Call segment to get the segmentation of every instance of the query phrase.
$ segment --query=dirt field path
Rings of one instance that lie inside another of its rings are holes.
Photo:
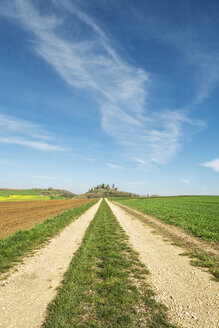
[[[157,294],[156,299],[166,305],[169,309],[170,318],[174,324],[178,324],[185,328],[219,328],[219,284],[212,280],[211,275],[196,267],[191,266],[187,257],[178,256],[184,250],[163,240],[162,236],[152,233],[153,229],[145,225],[138,219],[128,214],[122,209],[116,205],[108,202],[114,214],[123,228],[130,237],[130,241],[135,250],[139,252],[141,261],[146,265],[150,272],[149,282],[153,287]]]
[[[98,202],[77,220],[72,223],[67,227],[45,247],[36,252],[33,257],[26,258],[23,264],[16,267],[16,271],[11,273],[7,279],[0,282],[0,328],[36,328],[42,325],[47,306],[56,295],[56,289],[60,284],[72,258],[79,246],[86,230],[89,224],[93,218],[101,202]]]
[[[158,219],[154,218],[149,215],[143,213],[133,208],[128,207],[123,204],[118,203],[118,206],[125,209],[125,211],[128,211],[131,215],[136,214],[139,218],[141,220],[148,225],[152,226],[151,227],[157,229],[155,230],[159,232],[163,235],[168,237],[166,238],[172,237],[173,241],[183,242],[183,244],[188,245],[191,250],[191,246],[192,247],[200,249],[210,254],[217,256],[219,256],[219,245],[215,243],[210,243],[200,238],[198,238],[188,233],[186,233],[184,229],[178,226],[173,226],[175,225],[168,224]]]

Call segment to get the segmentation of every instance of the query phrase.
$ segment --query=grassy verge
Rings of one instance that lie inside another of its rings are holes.
[[[0,239],[0,272],[4,272],[11,268],[14,264],[21,260],[22,257],[28,252],[35,249],[40,245],[47,240],[52,237],[67,225],[74,219],[75,219],[97,202],[98,201],[93,201],[84,204],[80,206],[66,211],[58,215],[54,218],[45,220],[44,222],[37,225],[33,228],[28,230],[22,230],[18,231],[5,239]]]
[[[188,241],[184,238],[177,235],[170,231],[166,228],[159,226],[147,219],[146,217],[139,213],[134,212],[131,208],[126,207],[122,207],[122,205],[118,204],[124,211],[133,216],[137,218],[144,223],[153,228],[155,232],[167,238],[166,241],[171,241],[173,245],[175,245],[185,249],[186,251],[179,255],[188,256],[192,259],[191,264],[198,267],[207,268],[210,273],[212,274],[216,281],[219,281],[219,259],[216,255],[211,252],[208,252],[197,246],[190,241]]]
[[[128,238],[122,229],[105,201],[103,201],[94,219],[90,225],[86,233],[81,246],[75,255],[65,276],[63,284],[59,289],[57,297],[49,306],[46,320],[43,326],[45,328],[69,328],[77,327],[110,328],[125,327],[129,328],[140,327],[149,327],[153,328],[164,327],[175,327],[167,322],[165,307],[155,301],[152,291],[146,283],[145,279],[147,271],[138,258],[138,254],[131,249],[127,241]]]

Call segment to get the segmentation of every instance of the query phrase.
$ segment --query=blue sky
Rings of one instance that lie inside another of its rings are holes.
[[[171,0],[135,1],[95,0],[91,1],[55,0],[2,0],[0,6],[0,187],[26,188],[35,187],[49,187],[64,188],[80,194],[92,186],[102,182],[116,184],[120,189],[145,194],[175,195],[180,194],[219,194],[219,40],[219,4],[217,0],[206,1],[196,0],[175,1]]]

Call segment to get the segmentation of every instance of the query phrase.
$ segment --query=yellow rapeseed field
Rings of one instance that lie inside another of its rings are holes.
[[[11,195],[7,197],[0,196],[0,202],[9,201],[27,201],[44,200],[50,200],[50,197],[46,196],[27,195]]]

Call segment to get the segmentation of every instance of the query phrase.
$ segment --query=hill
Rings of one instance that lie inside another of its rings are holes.
[[[119,191],[118,188],[116,188],[114,184],[110,187],[110,185],[108,184],[101,184],[91,188],[89,191],[84,194],[80,195],[80,197],[93,198],[115,197],[139,197],[139,195],[128,192],[123,191]]]

